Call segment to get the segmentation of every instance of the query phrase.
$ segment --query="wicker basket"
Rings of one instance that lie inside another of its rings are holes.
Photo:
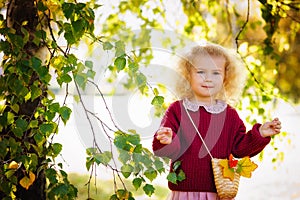
[[[235,173],[234,178],[234,180],[232,181],[228,178],[223,177],[222,168],[219,164],[220,159],[213,158],[212,161],[212,165],[215,183],[218,195],[221,198],[234,198],[237,194],[239,185],[240,175],[237,173]]]

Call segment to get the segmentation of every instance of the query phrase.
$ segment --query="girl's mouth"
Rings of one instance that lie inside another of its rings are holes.
[[[208,86],[204,85],[201,87],[209,89],[213,88],[213,86]]]

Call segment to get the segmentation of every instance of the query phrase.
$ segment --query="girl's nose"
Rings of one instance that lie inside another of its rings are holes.
[[[211,80],[211,75],[208,73],[207,72],[204,76],[204,80],[207,81],[211,81],[212,79]]]

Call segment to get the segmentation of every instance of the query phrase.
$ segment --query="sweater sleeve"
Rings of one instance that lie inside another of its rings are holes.
[[[253,126],[252,129],[247,132],[246,133],[246,128],[243,122],[239,117],[237,113],[236,114],[236,120],[237,122],[236,131],[233,144],[232,153],[235,157],[237,157],[241,158],[246,156],[250,156],[251,157],[256,155],[261,152],[270,141],[272,139],[269,137],[265,137],[267,138],[262,137],[259,131],[259,127],[262,125],[258,123]]]
[[[172,103],[167,110],[161,122],[160,128],[161,127],[168,127],[172,129],[172,141],[171,143],[167,145],[165,144],[161,144],[159,140],[156,139],[157,133],[155,132],[152,145],[153,151],[156,156],[165,157],[167,157],[173,159],[177,157],[180,151],[180,141],[178,136],[177,135],[178,129],[179,131],[180,121],[180,105],[178,101],[177,101],[173,103]]]

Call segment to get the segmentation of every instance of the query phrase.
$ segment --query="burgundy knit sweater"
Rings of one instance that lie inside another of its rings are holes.
[[[170,169],[172,169],[173,163],[177,161],[181,161],[181,168],[185,173],[186,179],[178,183],[177,185],[170,182],[168,183],[170,190],[181,191],[212,192],[216,192],[211,164],[211,158],[204,147],[183,106],[183,100],[172,103],[166,112],[160,126],[169,127],[173,130],[173,139],[171,144],[167,145],[162,144],[157,140],[155,135],[153,141],[153,150],[155,155],[162,157],[167,157],[171,159],[171,164]],[[227,105],[226,109],[218,113],[213,114],[209,112],[201,105],[197,112],[188,111],[209,149],[213,157],[218,158],[228,158],[231,153],[238,158],[249,156],[254,156],[263,150],[263,149],[270,141],[270,137],[264,138],[260,135],[259,130],[260,124],[255,124],[252,129],[246,133],[246,128],[235,109]]]

